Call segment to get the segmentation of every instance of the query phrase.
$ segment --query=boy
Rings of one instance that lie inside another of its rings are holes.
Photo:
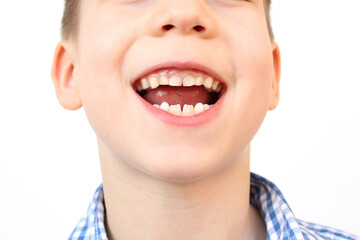
[[[52,71],[52,76],[60,105],[73,110],[83,107],[98,138],[103,184],[96,192],[87,214],[71,235],[70,239],[261,239],[359,239],[354,236],[336,230],[296,220],[278,188],[269,181],[249,172],[250,152],[250,143],[268,111],[275,108],[279,100],[280,56],[278,46],[273,40],[269,18],[270,1],[202,0],[131,0],[109,1],[91,0],[85,1],[67,0],[63,21],[63,39],[56,49]]]

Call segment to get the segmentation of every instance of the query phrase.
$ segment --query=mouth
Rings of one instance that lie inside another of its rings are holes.
[[[207,73],[199,70],[187,69],[165,68],[154,71],[138,79],[133,83],[133,87],[137,93],[144,101],[148,103],[154,108],[178,117],[189,118],[204,114],[213,110],[225,92],[226,87],[224,83]]]

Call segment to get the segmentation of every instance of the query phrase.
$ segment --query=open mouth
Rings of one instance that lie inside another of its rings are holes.
[[[225,88],[223,84],[209,75],[200,71],[188,70],[166,69],[161,69],[139,79],[134,83],[134,87],[140,96],[155,107],[174,115],[179,116],[188,117],[196,115],[211,109],[214,104],[221,98]]]

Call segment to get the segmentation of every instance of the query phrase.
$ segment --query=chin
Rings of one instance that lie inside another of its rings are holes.
[[[219,171],[223,167],[224,163],[220,161],[222,158],[213,154],[199,154],[199,152],[192,152],[191,151],[182,154],[176,153],[165,155],[160,156],[155,154],[152,156],[159,156],[156,158],[148,158],[146,163],[144,163],[144,172],[149,175],[164,181],[171,182],[191,182],[198,181],[207,177]]]

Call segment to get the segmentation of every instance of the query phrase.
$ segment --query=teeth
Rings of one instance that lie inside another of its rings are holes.
[[[219,84],[219,82],[217,81],[213,81],[213,83],[211,87],[211,90],[215,91],[217,88]]]
[[[185,104],[183,107],[183,116],[193,116],[194,114],[194,109],[193,105],[189,105]]]
[[[160,109],[165,111],[169,111],[170,107],[168,103],[167,102],[163,102],[160,106]]]
[[[159,81],[160,83],[160,85],[169,85],[169,79],[167,77],[163,76],[161,76]]]
[[[155,77],[150,77],[149,79],[149,83],[152,89],[154,89],[158,87],[160,85],[158,79]]]
[[[143,88],[141,82],[136,82],[136,88],[138,92],[139,90],[139,92],[143,90]]]
[[[176,76],[172,76],[169,81],[170,81],[170,86],[182,86],[182,79],[180,77]]]
[[[179,116],[183,115],[182,114],[181,108],[180,104],[176,104],[178,105],[171,105],[169,111],[169,113]]]
[[[219,84],[216,89],[215,92],[217,92],[217,93],[221,91],[222,87],[222,86],[223,85]]]
[[[150,85],[147,79],[146,78],[142,78],[141,81],[142,88],[146,90],[147,89],[151,86]]]
[[[206,89],[210,89],[212,86],[213,82],[213,78],[209,77],[205,79],[203,84]]]
[[[195,105],[194,112],[196,114],[198,114],[204,111],[205,111],[204,106],[202,103],[198,103]]]
[[[183,86],[189,86],[187,87],[195,85],[195,78],[192,76],[188,76],[184,78],[183,82]]]
[[[170,105],[166,102],[164,102],[160,105],[156,104],[153,104],[153,106],[174,115],[178,116],[182,116],[187,117],[195,115],[203,112],[210,109],[213,105],[204,104],[202,103],[197,103],[194,108],[194,106],[185,104],[183,107],[183,110],[181,110],[181,108],[180,104],[174,105]]]
[[[207,77],[204,81],[204,77],[202,76],[195,77],[191,75],[187,75],[183,80],[179,75],[174,75],[169,78],[163,75],[162,76],[150,75],[152,76],[142,78],[141,80],[136,82],[135,85],[136,90],[140,92],[144,90],[155,89],[161,85],[174,86],[178,87],[181,86],[187,87],[196,86],[201,86],[203,85],[205,89],[209,92],[220,92],[222,88],[222,84],[211,77]]]
[[[203,85],[204,81],[202,77],[197,77],[195,81],[195,85],[198,86],[199,86]]]

